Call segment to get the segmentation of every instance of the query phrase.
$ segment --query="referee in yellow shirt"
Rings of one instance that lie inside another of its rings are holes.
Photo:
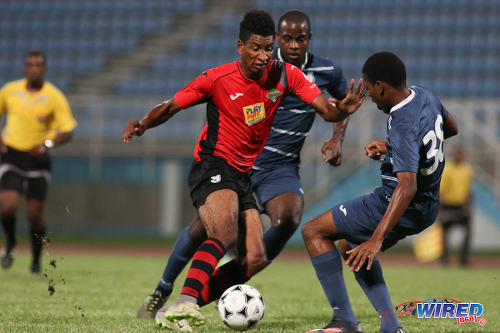
[[[443,247],[442,264],[448,265],[448,241],[447,237],[451,227],[456,226],[463,228],[464,234],[462,245],[460,252],[460,263],[463,267],[468,265],[468,259],[471,235],[471,213],[472,185],[474,174],[472,167],[465,161],[466,158],[464,149],[460,147],[455,150],[452,161],[447,163],[443,172],[440,188],[440,207],[439,218],[443,227]]]
[[[27,217],[29,221],[32,249],[31,273],[40,273],[40,260],[45,234],[45,225],[43,219],[43,210],[50,178],[51,163],[48,152],[55,147],[69,141],[77,124],[72,114],[67,100],[60,90],[44,79],[44,74],[46,70],[46,56],[40,51],[31,51],[24,57],[24,66],[25,78],[5,84],[0,91],[0,115],[6,114],[6,123],[1,133],[0,144],[1,157],[0,170],[0,203],[1,213],[0,218],[6,237],[6,249],[1,261],[2,266],[5,270],[10,267],[13,261],[13,250],[16,245],[16,235],[15,228],[17,208],[22,194],[26,196]]]

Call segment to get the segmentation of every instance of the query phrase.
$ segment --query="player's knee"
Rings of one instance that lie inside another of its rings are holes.
[[[293,212],[285,212],[279,216],[273,224],[276,227],[283,233],[289,235],[293,234],[297,229],[300,223],[300,214],[296,214]]]
[[[318,237],[318,232],[316,227],[314,223],[314,221],[310,221],[306,223],[305,223],[302,228],[302,236],[304,240],[306,243]]]

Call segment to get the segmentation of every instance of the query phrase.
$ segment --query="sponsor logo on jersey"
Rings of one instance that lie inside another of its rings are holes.
[[[243,96],[245,94],[241,93],[235,93],[234,95],[232,94],[230,95],[230,99],[234,101],[235,100],[239,97]]]
[[[258,103],[251,105],[243,107],[243,111],[245,120],[245,123],[249,126],[250,126],[265,119],[266,115],[265,110],[264,103],[260,102],[262,103]]]
[[[346,217],[347,215],[347,211],[346,209],[342,204],[339,208],[340,212],[341,210]]]
[[[266,96],[266,97],[274,102],[276,102],[278,98],[282,95],[282,92],[278,90],[273,88],[269,92]]]

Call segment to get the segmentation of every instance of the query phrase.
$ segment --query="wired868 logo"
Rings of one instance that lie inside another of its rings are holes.
[[[456,324],[461,325],[465,323],[476,323],[483,327],[486,323],[486,320],[480,316],[484,313],[484,308],[482,304],[478,303],[462,303],[450,298],[438,299],[440,298],[434,298],[423,301],[414,301],[406,302],[395,307],[395,311],[398,316],[403,315],[408,315],[415,316],[422,319],[439,318],[451,318],[456,319]]]

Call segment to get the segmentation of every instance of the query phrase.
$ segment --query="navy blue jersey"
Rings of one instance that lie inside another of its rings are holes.
[[[291,164],[298,165],[300,162],[300,152],[303,146],[305,139],[309,132],[312,126],[316,112],[311,106],[305,103],[299,98],[293,95],[287,95],[281,102],[274,119],[269,136],[262,152],[256,160],[253,168],[257,170],[273,168],[278,164]],[[342,99],[346,96],[347,84],[340,66],[335,62],[329,59],[316,56],[310,53],[306,53],[306,58],[305,63],[301,68],[305,75],[318,86],[324,94],[326,90],[334,97],[338,99]],[[278,48],[273,58],[283,60]]]
[[[384,197],[390,199],[397,184],[396,172],[414,172],[417,176],[417,191],[408,208],[409,210],[416,209],[422,211],[426,210],[430,203],[439,201],[439,186],[444,166],[443,143],[444,139],[443,128],[443,120],[448,117],[448,113],[441,103],[439,99],[428,90],[417,86],[411,86],[411,95],[391,109],[387,122],[387,138],[386,142],[387,152],[381,168],[381,173]]]

